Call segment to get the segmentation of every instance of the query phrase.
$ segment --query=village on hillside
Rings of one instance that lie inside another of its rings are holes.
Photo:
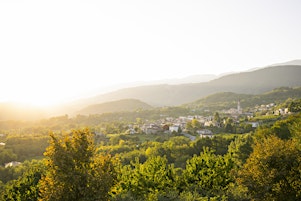
[[[180,134],[185,136],[192,140],[199,138],[213,138],[215,135],[223,133],[232,133],[241,134],[253,131],[265,121],[261,120],[254,119],[254,114],[259,113],[268,116],[272,116],[279,117],[291,114],[288,108],[277,108],[276,103],[271,103],[264,105],[257,105],[253,108],[249,108],[246,112],[241,106],[239,101],[237,101],[237,107],[235,108],[224,109],[207,116],[195,115],[179,116],[178,118],[161,115],[163,117],[155,121],[144,120],[144,122],[140,124],[129,124],[126,133],[131,135],[138,134],[144,134],[149,135],[153,134],[157,135],[166,134]],[[22,163],[16,161],[12,161],[4,165],[5,168],[17,166]],[[103,136],[103,132],[93,132],[98,136]],[[5,147],[6,143],[0,141],[0,147]],[[6,134],[0,134],[0,137],[4,138]]]
[[[215,113],[214,115],[204,116],[196,115],[180,116],[176,118],[170,117],[164,117],[156,121],[151,122],[147,122],[141,125],[129,125],[128,133],[131,134],[143,133],[148,134],[174,133],[191,134],[201,137],[207,137],[212,138],[216,134],[228,132],[231,133],[245,133],[255,129],[264,122],[255,119],[254,116],[257,112],[264,113],[268,116],[269,115],[278,116],[291,114],[288,108],[284,108],[276,109],[276,104],[272,103],[264,105],[257,105],[253,108],[249,109],[248,111],[244,111],[240,104],[239,100],[237,103],[237,108],[224,109]],[[243,126],[245,128],[239,128]]]

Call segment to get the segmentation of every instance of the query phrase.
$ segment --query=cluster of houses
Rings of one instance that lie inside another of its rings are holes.
[[[262,112],[267,114],[268,115],[272,115],[270,114],[277,115],[286,115],[291,113],[288,108],[278,108],[274,107],[277,105],[275,103],[271,103],[269,104],[265,104],[267,105],[261,104],[263,105],[257,105],[254,107],[252,112]]]
[[[214,137],[214,134],[210,128],[215,127],[219,127],[221,126],[219,122],[215,121],[213,116],[201,116],[195,115],[197,116],[181,116],[177,118],[167,117],[156,121],[151,123],[146,123],[142,125],[134,125],[129,125],[128,134],[134,134],[138,133],[138,130],[146,134],[171,133],[181,133],[190,137],[186,130],[187,123],[195,119],[202,125],[203,129],[196,130],[196,133],[202,138],[206,137],[210,138]],[[239,116],[243,115],[247,117],[252,117],[254,112],[266,112],[266,114],[283,115],[290,114],[288,108],[275,109],[276,104],[272,103],[265,105],[261,105],[253,107],[251,112],[244,112],[241,106],[239,100],[236,108],[231,108],[227,110],[221,110],[220,113],[229,117],[237,121]],[[5,166],[7,168],[16,166],[22,163],[15,161],[11,161],[13,162],[6,163]],[[252,126],[253,129],[259,126],[259,122],[245,122]],[[5,146],[5,142],[0,142],[0,147]],[[0,137],[4,137],[4,134],[0,134]],[[100,135],[102,133],[95,133]],[[137,130],[137,126],[140,128]]]
[[[201,116],[181,116],[177,118],[168,117],[151,123],[146,123],[141,126],[140,129],[143,133],[148,134],[167,133],[171,133],[176,132],[174,133],[184,132],[185,134],[187,122],[191,122],[194,118],[195,119],[199,122],[206,127],[212,126],[212,125],[216,126],[216,124],[213,120],[212,116],[205,117]],[[213,137],[213,134],[211,130],[207,129],[202,129],[195,131],[202,137]],[[129,134],[134,134],[138,132],[133,128],[133,125],[129,125]]]
[[[145,124],[140,127],[140,130],[146,134],[166,133],[181,132],[185,133],[186,132],[186,128],[187,122],[191,122],[194,119],[198,121],[202,126],[203,124],[204,129],[200,129],[195,132],[201,137],[207,137],[211,138],[214,136],[213,132],[209,129],[207,128],[214,127],[219,127],[221,126],[219,122],[215,121],[213,116],[201,116],[197,115],[195,116],[181,116],[177,118],[168,117],[164,119],[160,120],[156,122]],[[240,105],[240,102],[238,102],[237,108],[232,108],[228,110],[221,111],[221,113],[228,114],[229,114],[234,117],[236,117],[242,114],[243,114],[242,109]],[[130,125],[130,133],[132,134],[137,133]],[[259,126],[255,124],[254,124],[254,126]]]
[[[207,137],[212,138],[214,135],[210,128],[215,127],[221,127],[220,122],[215,121],[213,116],[181,116],[177,118],[168,117],[155,122],[143,124],[143,125],[139,127],[139,130],[147,134],[167,133],[171,133],[175,132],[177,133],[181,132],[186,133],[186,128],[187,122],[191,122],[194,118],[201,124],[204,129],[200,129],[195,132],[201,137]],[[289,114],[288,108],[275,109],[276,104],[272,103],[265,105],[255,106],[251,112],[244,112],[241,106],[239,100],[236,108],[232,108],[225,110],[220,111],[221,114],[228,116],[237,122],[239,116],[253,117],[254,112],[262,111],[270,112],[275,115],[282,115]],[[245,122],[253,127],[251,128],[256,128],[259,126],[259,122]],[[135,130],[132,125],[130,125],[129,134],[133,134],[137,133],[137,129]]]

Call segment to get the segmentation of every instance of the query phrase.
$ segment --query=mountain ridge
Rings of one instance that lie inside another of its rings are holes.
[[[209,95],[221,92],[228,92],[248,94],[260,94],[281,87],[301,87],[301,81],[300,77],[301,73],[301,65],[282,65],[278,66],[269,66],[251,71],[240,72],[226,75],[206,82],[178,84],[177,85],[163,84],[130,87],[121,89],[107,93],[98,95],[55,107],[47,110],[41,110],[40,108],[28,107],[18,107],[15,105],[8,105],[0,102],[0,120],[23,119],[33,119],[46,118],[50,116],[55,116],[67,114],[72,115],[79,111],[83,110],[92,105],[102,104],[108,102],[117,101],[125,99],[134,99],[152,107],[177,106],[192,102],[205,97]],[[295,63],[301,61],[301,60],[296,60],[290,63]]]
[[[82,109],[76,112],[77,114],[86,115],[96,114],[109,113],[119,112],[130,111],[143,110],[152,109],[153,107],[139,100],[135,99],[124,99],[120,100],[102,103],[99,104],[89,105]]]
[[[176,85],[169,85],[165,84],[133,87],[123,89],[93,97],[87,100],[90,104],[122,99],[135,98],[153,106],[174,106],[184,104],[217,92],[229,92],[253,94],[262,93],[280,87],[294,87],[301,86],[301,80],[298,75],[301,75],[301,66],[297,65],[290,65],[288,66],[276,66],[263,68],[249,72],[242,72],[228,75],[203,83],[192,83]]]

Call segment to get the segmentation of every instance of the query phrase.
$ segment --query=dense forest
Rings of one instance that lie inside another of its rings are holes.
[[[272,107],[274,111],[282,107],[288,108],[289,112],[280,114],[269,111],[255,113],[252,117],[242,114],[232,117],[219,111],[211,111],[210,115],[215,123],[207,127],[196,118],[200,111],[185,107],[172,107],[131,112],[107,113],[108,114],[70,117],[66,115],[33,122],[13,121],[0,121],[0,184],[1,200],[110,200],[114,201],[165,200],[193,201],[200,200],[301,200],[301,194],[301,113],[301,99],[288,99]],[[169,118],[189,115],[196,116],[187,122],[184,130],[167,132],[168,125],[166,121],[159,133],[146,134],[141,125]],[[214,132],[214,137],[200,137],[197,131],[206,129]],[[252,127],[249,122],[259,122],[259,127]],[[128,132],[134,129],[134,133]]]

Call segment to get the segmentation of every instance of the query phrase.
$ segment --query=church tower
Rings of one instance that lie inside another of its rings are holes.
[[[240,103],[240,101],[238,99],[237,106],[237,112],[238,114],[242,114],[242,109]]]

